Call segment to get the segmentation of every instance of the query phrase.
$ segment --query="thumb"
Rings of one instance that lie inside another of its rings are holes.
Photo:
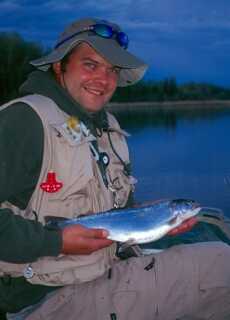
[[[87,235],[84,235],[90,238],[103,239],[108,237],[109,233],[107,230],[98,228],[91,228],[87,230]]]

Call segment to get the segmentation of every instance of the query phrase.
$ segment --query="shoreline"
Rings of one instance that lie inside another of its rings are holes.
[[[143,102],[145,101],[135,102],[111,102],[107,104],[106,109],[109,111],[119,112],[136,111],[143,112],[161,110],[184,109],[184,110],[201,109],[219,109],[226,108],[230,107],[230,100],[203,100],[205,101],[199,100],[185,100],[183,101],[169,101],[157,102],[149,101]]]

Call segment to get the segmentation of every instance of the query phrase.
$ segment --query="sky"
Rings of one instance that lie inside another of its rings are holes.
[[[144,79],[160,80],[170,77],[175,77],[178,83],[197,82],[203,82],[230,88],[230,0],[81,0],[0,0],[0,32],[7,32],[16,31],[26,40],[41,44],[45,48],[52,48],[55,44],[59,33],[70,23],[80,18],[87,17],[103,18],[119,24],[128,35],[130,40],[129,50],[144,60],[150,66]]]

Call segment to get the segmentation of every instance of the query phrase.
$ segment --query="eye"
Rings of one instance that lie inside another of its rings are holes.
[[[84,63],[84,66],[89,69],[91,70],[95,70],[97,65],[95,63],[88,61]]]
[[[115,66],[111,68],[112,73],[114,73],[118,75],[119,75],[121,69],[118,67]]]

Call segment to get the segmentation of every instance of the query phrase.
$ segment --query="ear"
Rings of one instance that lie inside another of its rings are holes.
[[[61,67],[61,62],[59,61],[55,63],[54,62],[52,66],[53,70],[57,77],[61,77],[60,76],[62,72]]]

